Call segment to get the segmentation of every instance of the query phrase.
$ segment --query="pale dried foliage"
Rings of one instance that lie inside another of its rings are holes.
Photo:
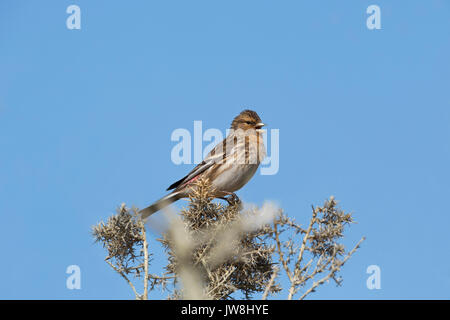
[[[264,290],[272,274],[272,256],[275,248],[267,243],[266,239],[270,231],[269,224],[277,213],[276,209],[272,211],[272,217],[263,210],[249,210],[244,214],[240,214],[239,204],[225,206],[211,201],[209,185],[204,181],[200,181],[194,190],[188,208],[181,211],[181,218],[175,218],[169,232],[160,240],[169,255],[169,262],[166,268],[172,274],[194,274],[197,281],[185,281],[190,283],[203,284],[203,288],[193,290],[192,286],[182,285],[183,292],[175,292],[175,297],[180,297],[218,299],[228,299],[236,291],[241,291],[247,300],[256,293]],[[278,291],[278,287],[274,285],[270,291]],[[196,295],[192,291],[201,293]]]
[[[297,293],[301,293],[299,300],[302,299],[332,278],[338,286],[342,283],[342,278],[337,275],[340,269],[359,247],[365,239],[364,236],[351,251],[346,252],[344,245],[338,242],[343,238],[344,227],[353,222],[351,214],[346,213],[337,207],[337,203],[333,196],[321,207],[312,207],[312,215],[308,227],[305,229],[283,214],[274,222],[272,237],[276,244],[277,252],[281,267],[285,272],[290,282],[288,293],[288,300],[292,299]]]
[[[148,292],[158,287],[169,291],[168,299],[233,299],[241,297],[248,299],[255,297],[265,299],[282,291],[279,281],[283,271],[291,284],[287,290],[287,299],[303,298],[331,279],[339,285],[342,281],[338,274],[344,264],[359,247],[364,238],[348,253],[339,241],[343,236],[344,227],[353,222],[351,214],[346,213],[339,209],[333,197],[326,201],[322,207],[313,207],[312,217],[307,228],[303,228],[287,216],[272,203],[265,203],[261,208],[253,207],[243,209],[240,203],[225,206],[211,197],[211,188],[207,180],[199,180],[195,187],[187,208],[179,214],[170,214],[170,226],[159,240],[169,257],[162,275],[149,274],[150,257],[144,222],[138,218],[137,209],[127,209],[123,204],[119,209],[117,214],[109,218],[106,224],[102,222],[93,228],[93,234],[96,241],[101,242],[108,252],[107,263],[127,281],[138,299],[148,299]],[[143,294],[138,293],[130,275],[143,281]],[[169,282],[174,288],[168,289]]]

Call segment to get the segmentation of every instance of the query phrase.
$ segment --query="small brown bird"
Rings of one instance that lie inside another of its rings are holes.
[[[195,167],[190,173],[178,181],[172,184],[167,190],[173,190],[171,193],[139,212],[143,219],[172,203],[182,198],[187,198],[192,190],[193,183],[200,178],[205,178],[209,180],[214,191],[213,197],[226,200],[230,203],[239,202],[239,198],[233,193],[242,188],[254,175],[260,163],[266,157],[266,151],[263,141],[261,128],[265,125],[255,111],[249,110],[244,110],[232,121],[230,133],[223,141],[215,146],[202,162]]]

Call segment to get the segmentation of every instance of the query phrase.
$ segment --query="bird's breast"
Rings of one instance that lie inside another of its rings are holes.
[[[258,168],[258,164],[241,164],[223,163],[221,169],[220,167],[217,173],[211,182],[213,186],[216,190],[230,192],[234,192],[242,188],[254,175]]]
[[[207,174],[214,188],[218,191],[235,192],[244,186],[253,176],[257,170],[260,163],[266,155],[266,151],[263,142],[262,136],[256,133],[252,134],[243,134],[237,133],[228,137],[224,153],[225,157],[217,157],[220,161],[209,168]]]

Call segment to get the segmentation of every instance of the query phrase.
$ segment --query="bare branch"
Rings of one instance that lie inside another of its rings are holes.
[[[276,266],[273,271],[272,276],[270,279],[269,283],[267,285],[262,297],[262,300],[266,300],[270,291],[271,288],[278,274],[279,270]]]
[[[343,236],[345,226],[353,222],[351,214],[346,213],[337,207],[337,203],[333,197],[325,201],[323,206],[312,207],[312,215],[306,230],[272,204],[266,203],[261,207],[251,207],[244,210],[240,203],[224,205],[213,201],[212,190],[207,180],[198,180],[191,196],[189,206],[178,215],[174,214],[170,228],[158,241],[166,251],[168,259],[164,272],[158,274],[150,273],[150,256],[149,245],[144,222],[138,218],[136,207],[130,210],[123,204],[118,210],[117,214],[110,217],[106,223],[101,222],[93,228],[93,236],[107,251],[106,262],[128,283],[137,299],[148,299],[149,292],[158,287],[169,292],[169,299],[234,299],[240,295],[249,300],[255,293],[261,293],[263,301],[282,290],[277,281],[282,269],[290,283],[287,299],[292,300],[299,292],[301,300],[331,279],[339,285],[342,280],[338,274],[342,267],[357,250],[364,238],[348,253],[339,241]],[[143,282],[143,294],[138,293],[130,275]],[[173,284],[173,289],[167,290],[167,284]]]
[[[365,240],[364,236],[346,256],[342,262],[337,265],[331,267],[331,269],[328,275],[317,281],[313,283],[313,284],[299,299],[299,300],[303,300],[306,296],[312,292],[314,292],[317,287],[325,282],[331,278],[334,277],[336,272],[340,271],[340,269],[345,263],[356,251],[360,246],[360,244]]]
[[[140,296],[136,290],[133,284],[127,277],[124,273],[114,266],[110,261],[106,260],[105,260],[111,267],[125,279],[132,289],[134,293],[137,300],[140,300]]]

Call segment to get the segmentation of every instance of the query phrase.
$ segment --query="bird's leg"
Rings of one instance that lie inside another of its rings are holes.
[[[238,196],[234,193],[233,193],[227,198],[227,202],[231,205],[236,204],[242,203],[241,202]]]
[[[238,196],[234,193],[230,192],[225,192],[230,196],[226,197],[220,197],[220,199],[226,200],[230,206],[237,205],[238,205],[240,209],[242,205],[242,203]]]

